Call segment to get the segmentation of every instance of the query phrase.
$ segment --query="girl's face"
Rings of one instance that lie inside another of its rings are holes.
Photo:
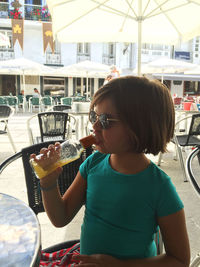
[[[102,153],[119,154],[124,153],[130,151],[130,142],[128,137],[127,132],[128,131],[127,126],[124,125],[122,121],[109,121],[110,125],[109,128],[105,129],[102,128],[99,119],[97,119],[97,120],[93,125],[94,134],[96,135],[97,142],[96,146],[97,150],[101,152]],[[119,119],[117,115],[117,112],[113,104],[110,99],[105,99],[99,103],[94,107],[94,111],[95,111],[97,115],[107,114],[110,119]]]

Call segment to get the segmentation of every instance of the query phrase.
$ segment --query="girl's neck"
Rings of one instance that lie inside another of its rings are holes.
[[[137,154],[133,153],[125,153],[121,154],[111,154],[110,159],[110,164],[113,169],[121,173],[126,174],[135,174],[140,172],[144,170],[149,166],[150,162],[150,160],[142,153]]]

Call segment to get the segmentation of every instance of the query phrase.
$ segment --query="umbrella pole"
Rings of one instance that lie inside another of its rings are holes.
[[[24,69],[23,71],[23,85],[24,95],[25,93],[25,78]]]
[[[88,70],[86,73],[86,100],[88,100]]]
[[[138,76],[141,76],[141,54],[142,38],[142,16],[141,18],[142,14],[142,1],[139,0],[138,3],[138,56],[137,54],[138,58],[138,64],[137,62],[138,70]]]

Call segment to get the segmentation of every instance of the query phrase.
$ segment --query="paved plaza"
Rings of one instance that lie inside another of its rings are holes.
[[[191,250],[192,258],[200,251],[200,200],[194,191],[189,182],[183,182],[183,176],[181,171],[179,162],[174,160],[173,161],[174,145],[170,143],[169,148],[169,152],[164,155],[161,167],[172,179],[180,196],[184,203]],[[54,228],[45,213],[37,215],[41,226],[42,247],[46,247],[53,244],[67,240],[79,238],[81,225],[84,209],[83,207],[81,210],[70,224],[63,228]],[[23,169],[21,159],[19,159],[7,167],[0,176],[0,192],[6,193],[16,197],[26,202],[27,203],[25,180],[24,181]],[[28,118],[34,114],[28,113],[24,114],[22,113],[17,113],[9,120],[9,127],[18,152],[24,147],[29,145],[29,141],[26,123]],[[1,135],[0,144],[0,162],[10,156],[14,153],[8,138],[6,135]],[[157,157],[150,156],[153,162],[157,163]],[[187,150],[184,156],[187,156]]]

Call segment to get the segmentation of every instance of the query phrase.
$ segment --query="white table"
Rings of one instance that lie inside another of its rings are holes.
[[[78,140],[86,136],[85,125],[85,118],[89,119],[88,118],[89,110],[90,106],[90,102],[73,102],[72,107],[72,109],[68,113],[74,116],[75,116],[78,122],[77,124],[76,135],[77,140]],[[80,125],[79,122],[79,118],[80,120]]]
[[[41,244],[40,231],[40,227],[36,216],[30,207],[20,200],[8,195],[0,193],[0,266],[7,267],[22,267],[39,266],[40,256],[40,248]]]

